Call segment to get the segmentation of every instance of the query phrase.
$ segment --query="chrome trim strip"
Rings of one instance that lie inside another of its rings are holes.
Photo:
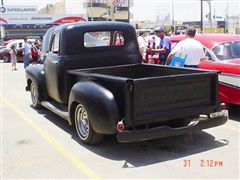
[[[220,83],[228,85],[238,89],[240,89],[240,75],[231,74],[227,74],[221,73],[223,74],[219,74],[219,81]]]

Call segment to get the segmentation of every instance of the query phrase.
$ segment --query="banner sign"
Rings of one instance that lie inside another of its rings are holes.
[[[76,22],[87,21],[87,15],[85,14],[77,14],[59,15],[60,14],[54,15],[39,14],[33,15],[29,15],[27,16],[23,14],[22,15],[18,14],[19,15],[8,14],[10,15],[1,15],[0,18],[0,24],[1,26],[20,25],[56,25],[66,23]]]
[[[37,14],[38,10],[38,6],[0,6],[0,14]]]

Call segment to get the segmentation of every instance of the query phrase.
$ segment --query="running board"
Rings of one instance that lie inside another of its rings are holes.
[[[59,104],[53,101],[42,101],[41,104],[43,106],[59,116],[68,121],[69,121],[69,114],[66,107]]]

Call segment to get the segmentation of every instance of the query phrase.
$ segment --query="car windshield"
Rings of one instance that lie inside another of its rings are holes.
[[[224,43],[218,44],[215,48],[214,46],[213,51],[216,56],[219,60],[230,60],[238,58],[240,58],[240,42],[226,42],[228,43]]]

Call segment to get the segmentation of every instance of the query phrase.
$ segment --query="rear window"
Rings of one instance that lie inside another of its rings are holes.
[[[84,46],[87,48],[101,47],[116,46],[123,46],[124,44],[124,35],[122,31],[98,31],[96,32],[88,32],[84,34]]]

